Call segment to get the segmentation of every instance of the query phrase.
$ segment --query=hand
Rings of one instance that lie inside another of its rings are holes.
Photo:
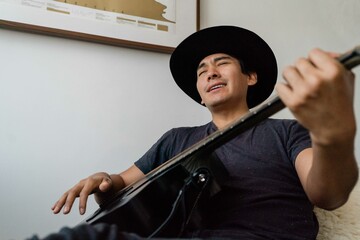
[[[97,201],[100,201],[100,195],[112,192],[110,191],[113,187],[113,182],[109,174],[102,172],[94,174],[85,179],[81,180],[80,182],[63,194],[61,198],[56,202],[52,208],[54,215],[60,212],[63,207],[63,214],[68,214],[71,210],[73,204],[76,198],[79,197],[79,211],[81,215],[85,213],[88,196],[93,193],[95,193],[95,196],[98,198]]]
[[[289,108],[300,123],[309,130],[313,141],[319,144],[327,144],[350,140],[354,138],[355,134],[356,124],[353,107],[354,91],[354,74],[346,69],[334,58],[335,54],[331,54],[318,49],[314,49],[309,54],[308,58],[301,58],[292,66],[287,67],[282,74],[287,83],[278,84],[276,88],[280,97],[287,107]]]

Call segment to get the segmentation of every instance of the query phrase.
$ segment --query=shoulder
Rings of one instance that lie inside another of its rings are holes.
[[[270,118],[266,120],[263,123],[268,126],[279,127],[290,127],[295,125],[299,125],[299,123],[294,119],[280,119]]]
[[[171,157],[200,140],[204,138],[208,133],[209,129],[211,129],[211,123],[200,126],[186,127],[179,127],[173,128],[164,133],[152,147],[149,151],[151,153],[159,153],[157,152],[165,153],[167,157]]]
[[[164,133],[160,139],[134,164],[144,173],[146,173],[173,157],[203,138],[207,133],[208,129],[211,128],[211,123],[200,126],[190,127],[181,127],[173,128]]]
[[[306,129],[295,120],[293,119],[267,119],[257,126],[257,134],[268,140],[266,141],[279,141],[291,148],[302,145],[302,144],[307,147],[311,145],[311,142],[308,130]]]
[[[294,164],[296,158],[300,152],[306,149],[311,147],[311,139],[308,130],[301,125],[295,120],[291,119],[269,119],[263,123],[264,125],[269,127],[274,135],[276,136],[275,139],[278,139],[287,150],[289,156]]]
[[[275,119],[271,118],[264,121],[263,122],[263,123],[259,125],[263,128],[271,129],[276,131],[278,132],[282,132],[285,134],[290,134],[290,133],[295,131],[296,132],[298,131],[307,132],[307,130],[295,120],[293,119]]]

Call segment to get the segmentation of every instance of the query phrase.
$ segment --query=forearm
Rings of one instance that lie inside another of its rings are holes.
[[[313,143],[313,161],[309,173],[305,187],[307,194],[312,202],[319,207],[327,209],[334,209],[344,204],[347,200],[350,193],[357,181],[358,177],[358,168],[354,153],[354,142],[351,138],[346,141],[337,142],[336,144],[325,144]]]
[[[354,154],[354,142],[356,130],[356,121],[353,107],[354,103],[354,89],[355,75],[336,60],[333,55],[319,49],[313,49],[306,58],[301,58],[292,66],[288,67],[282,72],[287,84],[279,84],[277,88],[279,95],[284,103],[291,111],[302,126],[309,130],[312,142],[312,149],[308,149],[299,154],[295,163],[300,180],[309,199],[317,206],[328,209],[334,209],[345,203],[358,178],[358,169]]]

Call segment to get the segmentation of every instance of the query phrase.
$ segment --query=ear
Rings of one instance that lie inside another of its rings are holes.
[[[256,84],[257,82],[257,74],[256,72],[252,72],[248,74],[249,78],[248,79],[248,86],[252,86]]]

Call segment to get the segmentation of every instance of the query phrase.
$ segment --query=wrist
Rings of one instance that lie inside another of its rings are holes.
[[[122,178],[119,174],[110,174],[109,176],[111,180],[112,184],[112,189],[110,189],[114,192],[116,192],[122,189],[123,187],[124,189],[124,182]]]
[[[349,124],[346,126],[341,126],[333,127],[330,129],[326,129],[315,131],[310,131],[310,135],[313,145],[316,145],[324,147],[332,147],[343,146],[353,147],[355,139],[356,133],[356,124]]]

